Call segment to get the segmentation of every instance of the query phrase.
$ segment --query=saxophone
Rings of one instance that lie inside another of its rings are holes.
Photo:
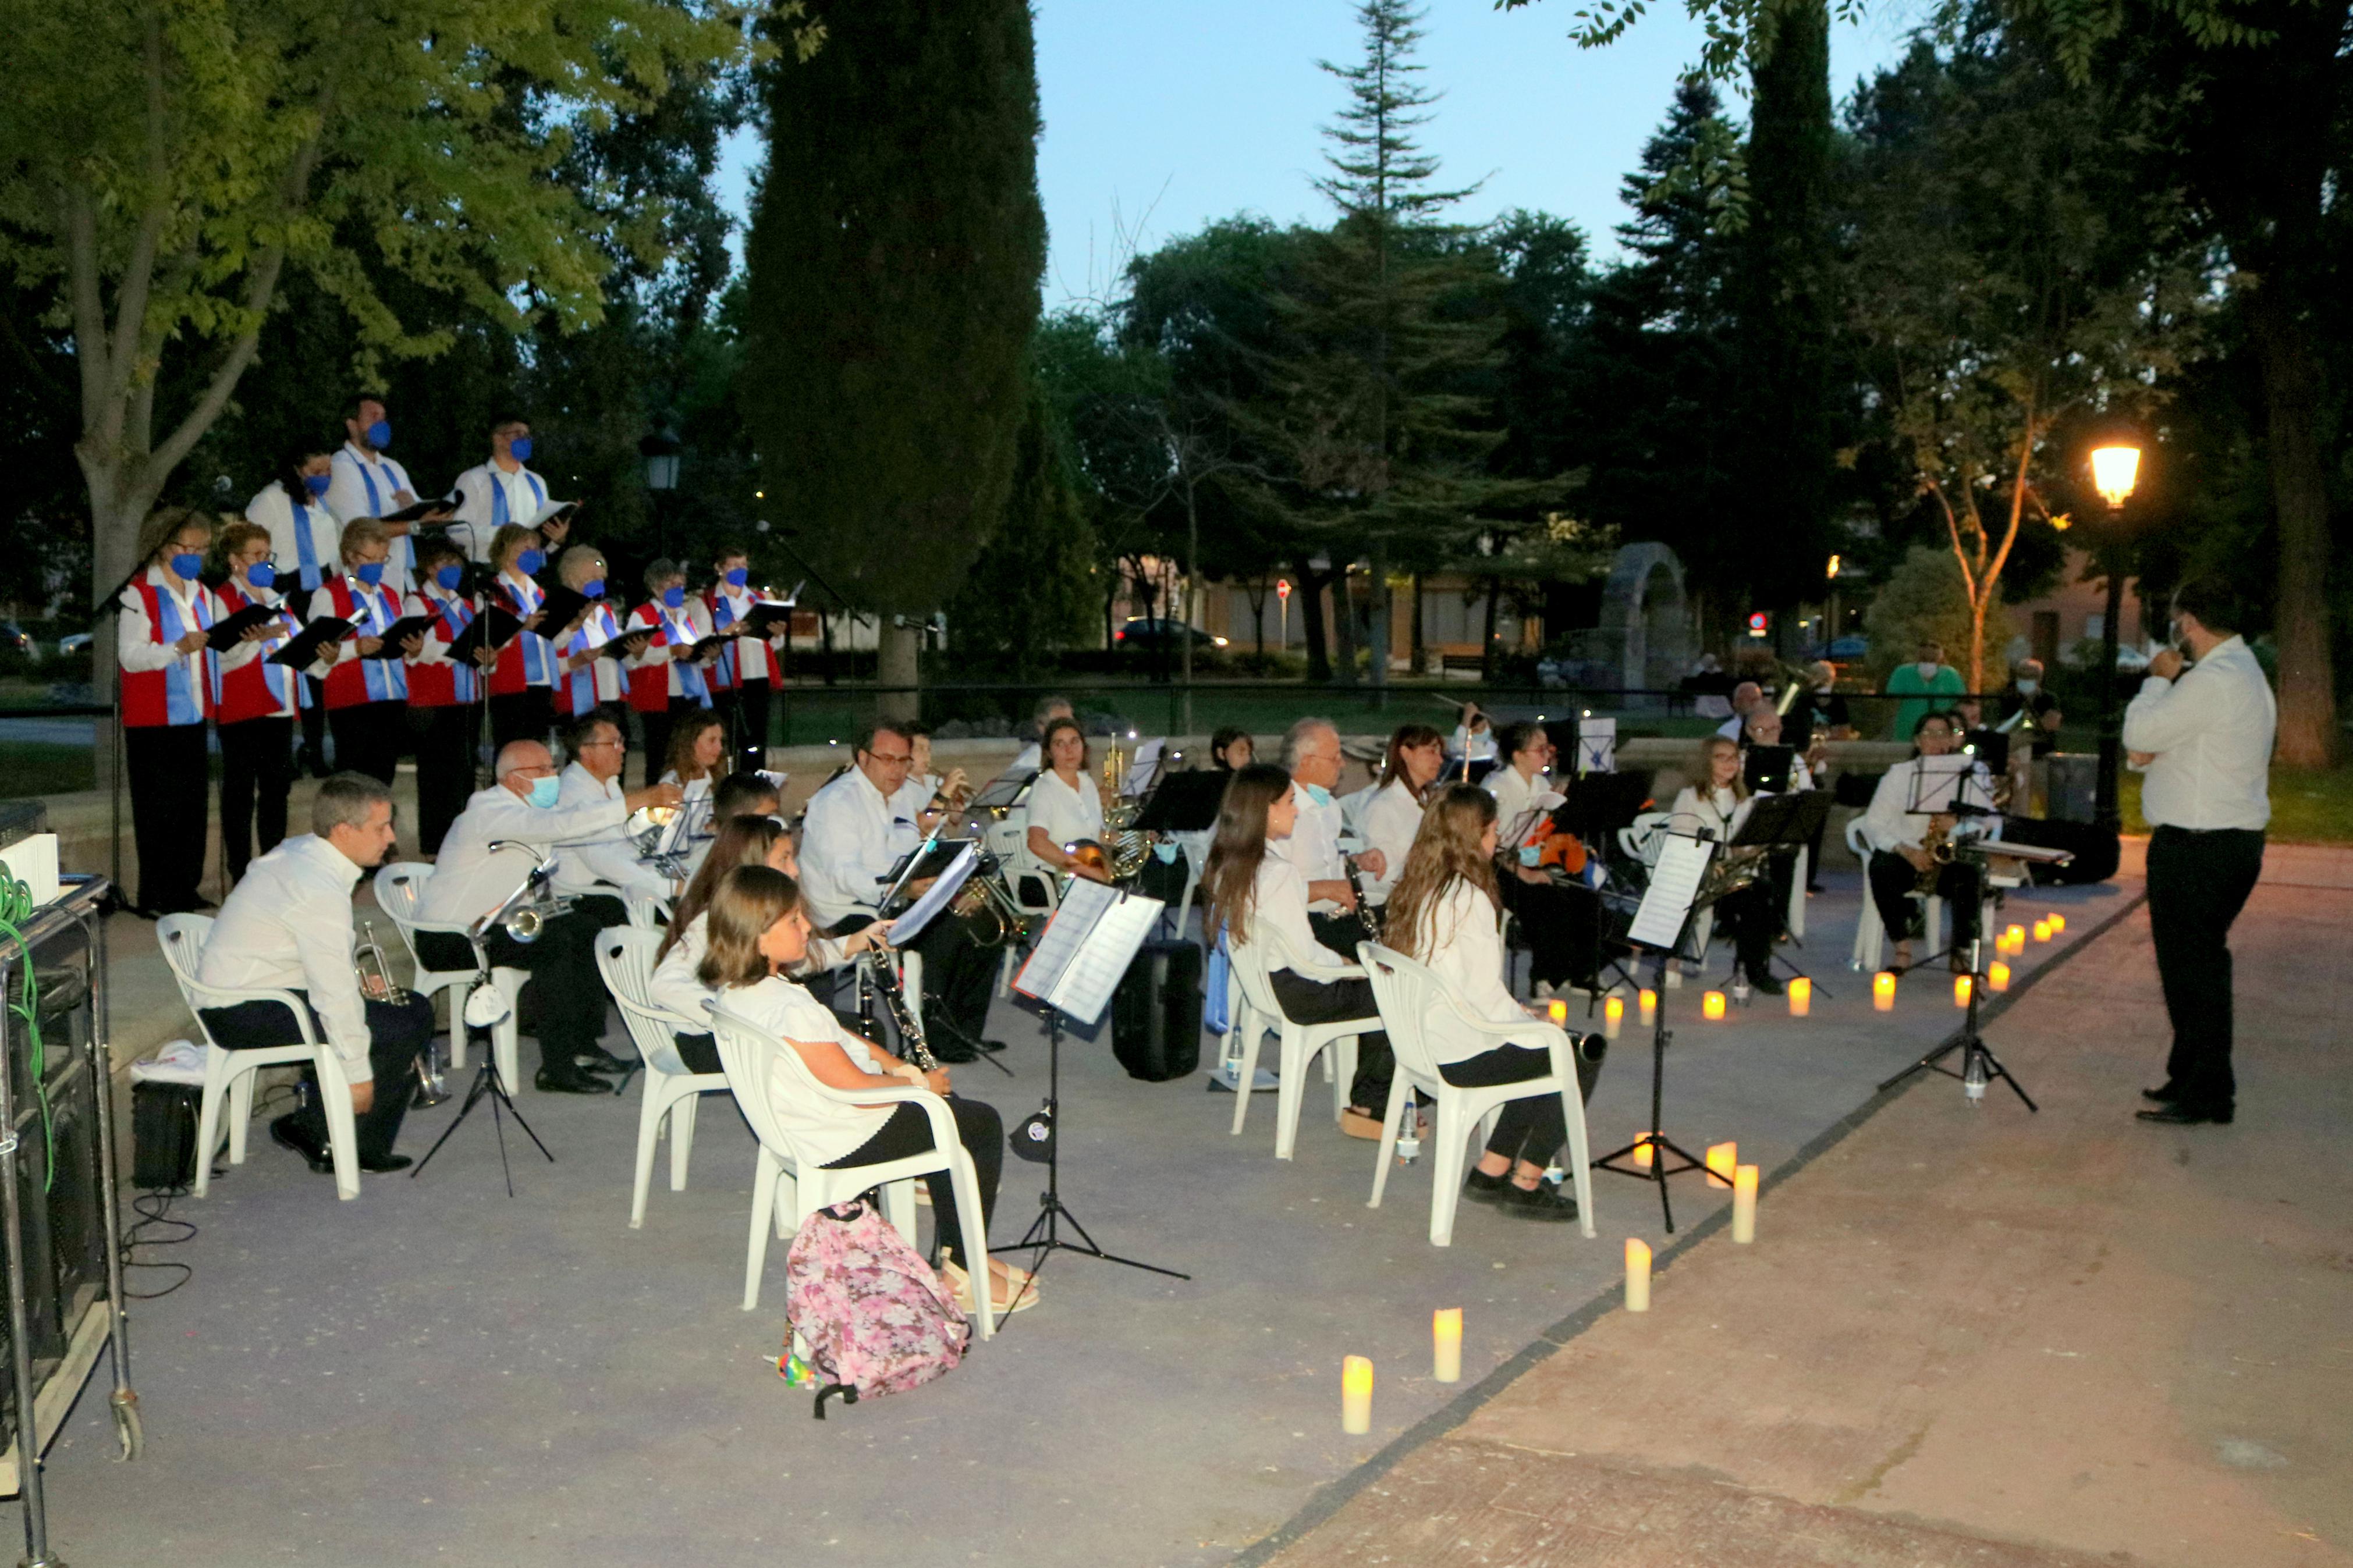
[[[1955,851],[1950,840],[1950,818],[1942,815],[1934,816],[1922,839],[1922,849],[1927,854],[1929,865],[1916,874],[1915,891],[1925,896],[1935,895],[1938,879],[1943,868],[1954,859]]]

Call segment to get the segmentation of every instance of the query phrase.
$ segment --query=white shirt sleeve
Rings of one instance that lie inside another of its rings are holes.
[[[122,669],[132,672],[147,672],[165,668],[183,657],[174,646],[156,642],[154,626],[148,616],[143,596],[133,587],[125,587],[119,602],[123,606],[118,626],[118,656]]]
[[[704,1002],[714,998],[717,993],[702,983],[696,972],[707,950],[707,915],[698,913],[656,966],[649,988],[649,997],[654,1005],[693,1022],[695,1029],[708,1029]]]
[[[1909,762],[1893,766],[1881,778],[1863,819],[1863,837],[1873,851],[1894,853],[1905,847],[1917,847],[1920,840],[1912,829],[1905,809],[1915,767]]]
[[[616,826],[591,837],[575,840],[559,849],[554,882],[562,891],[577,894],[599,891],[607,884],[623,893],[667,899],[672,891],[670,880],[641,864],[635,847]],[[610,805],[626,812],[626,805],[619,797],[617,786],[603,784],[576,762],[564,771],[558,810]]]

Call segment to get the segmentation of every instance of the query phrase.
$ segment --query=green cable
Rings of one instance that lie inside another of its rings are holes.
[[[45,1193],[53,1189],[56,1163],[51,1110],[45,1080],[45,1056],[38,1013],[39,996],[32,951],[18,926],[37,910],[28,885],[0,868],[0,931],[15,942],[20,954],[23,977],[21,1000],[8,1005],[8,1011],[24,1021],[27,1031],[29,1076],[41,1113],[45,1147]]]

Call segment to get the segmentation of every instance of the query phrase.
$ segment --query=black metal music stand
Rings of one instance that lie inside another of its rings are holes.
[[[516,1196],[503,1132],[502,1115],[511,1115],[551,1164],[556,1159],[531,1128],[512,1100],[497,1070],[496,1052],[486,1037],[481,1041],[484,1052],[483,1060],[456,1117],[409,1173],[410,1180],[420,1176],[441,1148],[482,1100],[491,1101],[507,1191],[510,1197]],[[468,1028],[470,1039],[476,1031],[459,1020],[460,1026]],[[485,971],[480,983],[487,986],[490,978]]]
[[[1968,943],[1970,987],[1963,1030],[1877,1086],[1882,1094],[1920,1071],[1936,1071],[1962,1081],[1973,1106],[1982,1098],[1982,1091],[1996,1078],[2006,1083],[2031,1112],[2040,1113],[2038,1105],[1985,1042],[1979,1031],[1979,1008],[1986,978],[1982,964],[1983,932]],[[1963,848],[1953,862],[1963,869],[1970,897],[1981,904],[1987,870],[1982,855]],[[1943,1065],[1943,1059],[1957,1049],[1962,1053],[1962,1066],[1958,1070]]]
[[[1806,847],[1825,824],[1832,801],[1825,792],[1812,791],[1757,797],[1731,842],[1731,847],[1759,847],[1777,857]],[[1767,961],[1784,963],[1793,977],[1807,978],[1820,994],[1828,997],[1835,994],[1781,951],[1778,940]],[[1732,971],[1728,971],[1721,984],[1729,985]],[[1776,912],[1776,931],[1778,935],[1781,916]],[[1802,946],[1800,940],[1791,937],[1792,944]]]

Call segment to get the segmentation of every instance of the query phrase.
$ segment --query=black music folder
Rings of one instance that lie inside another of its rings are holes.
[[[568,628],[582,614],[596,602],[571,588],[557,584],[543,589],[544,597],[541,609],[543,616],[539,626],[540,635],[553,638]]]
[[[522,630],[522,622],[500,605],[491,604],[486,605],[466,627],[451,646],[451,657],[457,659],[470,659],[480,648],[502,649]]]
[[[382,515],[379,521],[389,522],[420,522],[438,512],[448,512],[454,509],[456,502],[449,499],[432,498],[419,500],[406,507]]]
[[[309,623],[280,649],[268,656],[268,662],[296,669],[304,669],[316,661],[322,645],[341,640],[353,630],[353,622],[339,617],[322,616]]]
[[[381,645],[375,653],[363,657],[381,658],[403,658],[405,651],[400,645],[409,637],[429,632],[438,623],[438,616],[426,615],[402,617],[391,623],[381,635]]]
[[[208,632],[207,646],[214,652],[226,651],[236,646],[248,628],[273,621],[280,614],[280,605],[250,605],[215,623]]]

